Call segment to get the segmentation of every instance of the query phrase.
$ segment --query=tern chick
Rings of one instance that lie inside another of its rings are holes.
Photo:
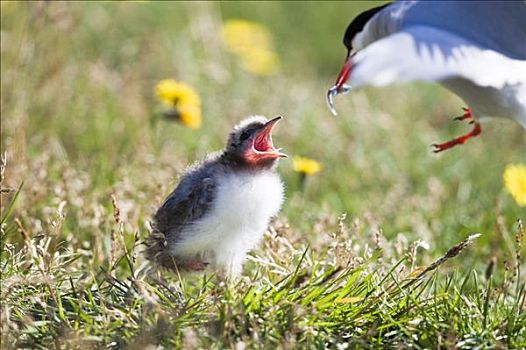
[[[202,271],[208,264],[230,276],[235,276],[240,273],[246,253],[257,245],[271,218],[279,212],[283,201],[283,184],[276,170],[278,159],[287,156],[273,146],[271,134],[272,130],[281,117],[268,120],[260,115],[243,120],[231,132],[224,150],[209,156],[186,171],[177,186],[154,215],[152,223],[152,233],[146,240],[146,255],[149,260],[164,267],[184,271]]]

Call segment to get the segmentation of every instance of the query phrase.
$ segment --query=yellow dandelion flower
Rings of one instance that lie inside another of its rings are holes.
[[[179,119],[182,124],[190,128],[195,129],[199,129],[201,126],[201,111],[199,106],[188,104],[179,106],[178,110],[179,114]]]
[[[272,47],[271,42],[272,42],[270,32],[262,25],[250,21],[235,19],[237,20],[230,20],[224,23],[222,30],[223,38],[228,50],[235,53],[242,54],[245,49],[255,47],[268,48]]]
[[[506,167],[503,176],[504,184],[506,189],[512,196],[515,200],[519,206],[526,206],[526,165],[522,164],[511,164]]]
[[[160,101],[170,109],[164,114],[167,116],[176,118],[184,125],[190,128],[197,129],[201,126],[201,117],[200,98],[193,88],[186,84],[178,82],[172,79],[166,79],[159,82],[156,87],[156,94]]]
[[[166,79],[159,82],[156,87],[156,92],[158,97],[162,102],[168,106],[173,106],[176,104],[190,104],[200,106],[200,99],[195,90],[188,85],[187,84],[178,82],[172,79]]]
[[[245,50],[244,54],[240,56],[243,68],[250,73],[258,75],[268,75],[272,74],[278,70],[279,64],[279,60],[277,55],[275,52],[265,49],[255,47]]]
[[[243,69],[250,73],[257,75],[270,75],[277,71],[279,67],[279,57],[272,47],[272,38],[270,32],[262,25],[244,20],[228,20],[223,26],[223,39],[227,49],[237,55],[241,62]]]
[[[311,175],[316,173],[320,171],[321,167],[320,163],[312,159],[307,158],[303,157],[295,156],[293,159],[293,170],[302,174],[307,175]]]

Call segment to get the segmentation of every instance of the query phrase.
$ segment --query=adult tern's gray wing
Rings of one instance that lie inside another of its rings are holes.
[[[415,2],[398,2],[388,7],[389,17],[386,21],[397,22],[399,30],[404,30],[411,27],[418,26],[433,27],[451,33],[475,44],[501,53],[513,59],[526,60],[526,1],[417,1]]]

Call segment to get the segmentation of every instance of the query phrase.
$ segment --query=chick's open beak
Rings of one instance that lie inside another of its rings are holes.
[[[262,158],[272,158],[287,157],[287,155],[279,151],[282,149],[276,149],[273,144],[272,139],[271,133],[273,128],[281,118],[283,117],[279,116],[269,121],[258,131],[253,140],[252,151]]]
[[[327,96],[327,103],[328,107],[333,115],[336,116],[337,114],[336,110],[333,104],[333,100],[335,96],[341,93],[346,93],[351,90],[351,86],[345,84],[349,77],[351,72],[352,65],[351,61],[353,57],[349,57],[344,64],[341,69],[336,81],[335,85],[331,87],[328,91]]]

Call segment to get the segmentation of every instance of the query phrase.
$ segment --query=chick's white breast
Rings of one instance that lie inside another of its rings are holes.
[[[257,173],[231,173],[220,176],[217,180],[217,191],[211,209],[200,221],[193,224],[182,234],[183,238],[176,247],[176,253],[184,255],[198,253],[202,251],[215,250],[220,246],[230,245],[235,246],[242,250],[252,248],[256,245],[269,222],[270,218],[278,213],[283,202],[283,184],[277,173],[269,170]]]
[[[220,179],[218,183],[218,193],[213,208],[215,214],[221,221],[221,226],[230,229],[236,229],[250,231],[264,229],[270,218],[278,213],[281,207],[283,200],[283,185],[279,177],[275,172],[267,171],[257,174],[248,173],[234,174],[230,174]]]

